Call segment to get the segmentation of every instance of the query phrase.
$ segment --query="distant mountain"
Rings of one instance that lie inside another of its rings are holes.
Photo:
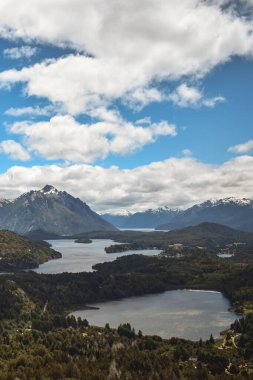
[[[160,224],[168,223],[182,212],[179,210],[174,210],[167,207],[155,209],[149,209],[145,211],[132,214],[122,215],[113,215],[107,214],[103,215],[104,219],[105,219],[116,226],[120,228],[154,228]]]
[[[168,231],[170,232],[165,233],[165,238],[166,242],[172,244],[179,243],[187,245],[198,246],[213,246],[224,245],[239,242],[253,244],[253,233],[249,232],[240,231],[220,224],[214,223],[205,222],[200,224],[196,226],[191,226],[176,230]]]
[[[249,199],[239,199],[230,197],[228,198],[217,200],[210,200],[190,208],[182,212],[170,221],[164,224],[156,226],[156,229],[165,230],[197,225],[204,222],[209,222],[222,224],[238,230],[252,232],[253,230],[253,201]]]
[[[115,227],[113,226],[89,208],[89,206],[78,198],[75,198],[64,191],[59,191],[52,186],[46,185],[43,189],[36,191],[33,190],[24,194],[12,201],[4,200],[0,201],[0,229],[5,229],[17,232],[23,234],[36,230],[43,230],[54,234],[63,235],[70,235],[84,232],[102,230],[115,230]]]
[[[128,220],[130,219],[133,214],[129,213],[123,214],[110,214],[106,213],[108,214],[103,214],[100,216],[107,221],[112,224],[116,227],[121,228],[125,228],[125,224],[126,225]]]
[[[90,232],[82,234],[76,237],[79,241],[81,243],[83,239],[111,239],[116,242],[120,242],[122,247],[127,245],[134,246],[134,250],[138,248],[142,250],[145,245],[149,249],[148,247],[156,247],[162,250],[167,250],[169,245],[180,244],[191,247],[204,247],[211,248],[217,251],[218,247],[228,245],[226,244],[241,243],[253,246],[253,232],[240,231],[220,224],[206,222],[198,225],[169,231],[154,231],[150,232],[136,231],[110,231]]]

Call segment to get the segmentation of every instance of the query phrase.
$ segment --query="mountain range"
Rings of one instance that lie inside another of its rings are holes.
[[[0,229],[5,229],[16,232],[20,234],[28,234],[37,231],[41,231],[58,235],[74,235],[87,232],[100,231],[113,231],[117,229],[116,227],[128,229],[141,228],[154,228],[158,230],[166,230],[179,229],[190,226],[194,226],[206,222],[222,224],[238,230],[244,231],[253,232],[253,201],[245,198],[239,199],[233,197],[216,200],[209,200],[203,203],[195,205],[185,210],[173,209],[166,207],[161,207],[157,209],[149,209],[142,212],[130,213],[126,213],[122,215],[115,215],[109,214],[99,215],[90,209],[88,205],[78,198],[76,198],[64,191],[59,191],[52,186],[46,185],[42,190],[32,190],[12,200],[4,199],[0,199]]]
[[[222,224],[239,230],[253,232],[253,201],[245,198],[239,199],[231,197],[217,200],[209,200],[203,203],[195,205],[185,210],[171,209],[168,207],[159,208],[154,210],[150,209],[146,211],[132,214],[118,215],[114,215],[106,214],[102,216],[111,223],[120,228],[155,228],[158,230],[169,230],[187,227],[197,225],[204,222],[208,222]]]
[[[91,210],[89,206],[78,198],[76,198],[64,191],[59,191],[52,186],[46,185],[42,190],[33,190],[24,194],[13,200],[8,200],[4,199],[0,200],[0,229],[5,229],[16,232],[20,234],[26,234],[32,231],[41,230],[60,235],[68,235],[91,231],[104,230],[115,230],[116,228],[96,213]]]
[[[217,223],[225,225],[238,230],[252,232],[253,230],[253,201],[249,199],[240,199],[229,197],[231,198],[227,198],[216,200],[210,200],[198,205],[195,205],[182,212],[167,223],[157,226],[156,229],[164,230],[168,230],[182,228],[189,226],[193,226],[205,222]]]
[[[119,228],[130,228],[128,229],[135,228],[154,228],[158,226],[163,224],[168,223],[173,220],[176,216],[180,215],[182,211],[178,209],[171,209],[165,206],[166,207],[162,207],[155,209],[149,209],[143,212],[129,213],[121,215],[105,214],[101,216],[106,220]]]

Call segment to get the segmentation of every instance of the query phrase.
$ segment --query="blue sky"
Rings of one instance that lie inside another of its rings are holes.
[[[8,0],[0,8],[0,197],[13,197],[32,188],[39,188],[48,183],[79,196],[98,211],[120,212],[141,210],[163,206],[184,207],[207,199],[233,196],[252,198],[253,138],[252,134],[253,114],[252,100],[253,68],[252,1],[237,2],[184,0],[179,4],[175,2],[142,0],[138,6],[133,0],[126,4],[112,0],[100,7],[98,2],[76,0],[70,4],[64,0],[51,2],[51,6],[41,1],[32,4],[27,0],[12,13],[13,0]]]

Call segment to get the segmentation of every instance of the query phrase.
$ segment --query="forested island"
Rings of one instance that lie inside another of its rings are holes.
[[[126,244],[115,244],[105,248],[106,253],[115,253],[131,251],[146,250],[156,250],[159,248],[151,244],[139,243],[128,243]]]
[[[76,243],[91,244],[92,242],[92,240],[87,238],[82,238],[84,239],[76,239],[75,241]]]

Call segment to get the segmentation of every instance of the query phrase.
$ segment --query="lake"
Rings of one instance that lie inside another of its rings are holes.
[[[133,254],[141,254],[152,255],[160,253],[162,250],[144,250],[130,251],[119,253],[113,253],[107,254],[104,250],[104,248],[116,243],[108,239],[94,239],[92,243],[89,244],[77,243],[70,239],[66,240],[51,240],[47,241],[52,245],[53,249],[62,253],[62,258],[60,259],[52,260],[42,264],[36,269],[34,271],[38,273],[51,274],[66,272],[70,272],[74,273],[86,271],[92,271],[92,266],[98,263],[109,262],[114,260],[118,257]]]
[[[101,303],[92,304],[92,306],[98,307],[100,310],[81,310],[71,313],[76,317],[86,318],[90,324],[98,326],[104,326],[107,322],[112,327],[117,327],[121,323],[129,322],[137,333],[140,329],[144,334],[151,335],[158,335],[164,338],[177,337],[194,340],[205,339],[209,339],[211,332],[214,337],[219,337],[221,331],[227,328],[238,317],[235,313],[228,311],[230,303],[220,292],[187,290],[174,290],[158,294],[148,295]]]
[[[220,332],[229,326],[238,316],[228,310],[230,306],[229,301],[220,293],[214,292],[183,290],[175,290],[153,295],[149,295],[138,297],[133,297],[121,300],[102,303],[91,305],[99,308],[99,310],[80,310],[73,313],[76,317],[80,316],[87,319],[92,325],[104,326],[107,322],[113,327],[117,327],[120,323],[129,322],[134,327],[136,331],[141,330],[144,334],[159,335],[165,338],[169,338],[173,336],[190,339],[197,340],[201,337],[204,339],[208,339],[211,333],[217,338]],[[105,247],[115,244],[112,240],[106,239],[94,239],[91,244],[74,243],[74,240],[56,240],[48,241],[52,246],[52,248],[62,253],[62,259],[52,260],[39,266],[35,271],[39,273],[54,273],[92,271],[92,266],[97,263],[113,261],[118,257],[134,253],[141,254],[156,254],[160,252],[159,250],[127,251],[129,252],[107,254],[104,250]]]

